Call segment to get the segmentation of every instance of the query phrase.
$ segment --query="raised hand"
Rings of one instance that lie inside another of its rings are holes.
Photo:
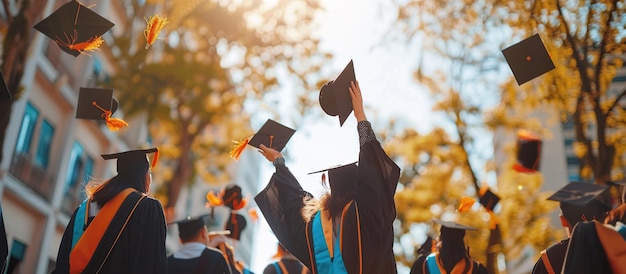
[[[357,120],[357,122],[363,121],[367,119],[365,115],[363,105],[363,101],[360,88],[358,82],[359,81],[353,82],[351,80],[351,85],[349,89],[352,100],[352,103],[355,117]]]

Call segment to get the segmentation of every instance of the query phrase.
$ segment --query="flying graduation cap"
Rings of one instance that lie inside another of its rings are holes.
[[[2,72],[0,70],[0,101],[8,100],[12,98],[12,95],[8,88],[4,77]]]
[[[149,148],[151,149],[133,150],[111,154],[102,154],[101,157],[106,160],[117,159],[117,170],[118,174],[126,174],[135,172],[137,170],[141,170],[155,167],[158,161],[158,148]],[[154,153],[151,166],[147,158],[147,154],[151,154],[149,153]]]
[[[114,24],[80,3],[76,0],[72,0],[59,8],[50,15],[34,26],[34,28],[56,42],[63,51],[76,57],[82,53],[97,49],[103,42],[101,36],[106,32],[112,28]]]
[[[501,51],[502,52],[513,73],[518,85],[521,85],[555,68],[554,64],[551,59],[538,33],[519,42]]]
[[[237,160],[238,160],[246,145],[250,145],[259,149],[261,144],[265,145],[267,147],[272,148],[278,151],[282,151],[295,132],[295,130],[288,127],[273,120],[268,119],[264,124],[252,137],[240,142],[235,142],[229,155]]]
[[[112,114],[116,111],[119,105],[118,101],[113,96],[113,89],[87,88],[80,87],[76,113],[76,118],[81,119],[102,120],[106,122],[107,126],[111,132],[115,132],[128,125],[124,120],[117,118],[111,118]]]
[[[519,172],[528,173],[534,173],[539,170],[540,159],[542,147],[542,141],[539,135],[530,131],[526,130],[519,130],[518,133],[517,145],[516,162],[513,166],[513,169]]]
[[[331,116],[339,116],[340,127],[342,126],[347,118],[353,110],[352,101],[349,90],[351,82],[356,82],[356,79],[354,69],[353,62],[352,59],[337,78],[326,83],[320,90],[319,99],[320,105],[325,113]]]

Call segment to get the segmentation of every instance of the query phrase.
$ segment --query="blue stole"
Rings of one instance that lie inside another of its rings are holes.
[[[80,205],[75,216],[73,229],[72,240],[72,250],[76,244],[80,238],[81,238],[84,231],[85,220],[87,204],[89,199],[85,199]]]
[[[333,243],[334,256],[332,258],[325,239],[321,218],[321,211],[318,211],[314,217],[312,225],[312,232],[315,257],[315,266],[317,270],[317,273],[324,273],[335,274],[348,273],[345,267],[341,252],[339,237],[337,237]],[[341,235],[341,228],[339,228],[340,233]]]
[[[434,253],[429,254],[426,259],[427,264],[428,272],[432,274],[439,274],[441,273],[436,261],[436,254]]]

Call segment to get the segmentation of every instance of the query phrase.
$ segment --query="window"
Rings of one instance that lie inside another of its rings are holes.
[[[18,140],[16,149],[17,153],[26,154],[30,152],[30,148],[31,146],[34,129],[39,115],[39,111],[29,102],[26,106],[26,108],[19,132]]]
[[[89,181],[93,171],[94,160],[87,155],[83,147],[80,143],[75,141],[73,144],[68,167],[65,179],[63,209],[66,213],[71,213],[79,203],[86,198],[86,194],[84,190],[84,185]]]
[[[54,133],[54,128],[45,118],[42,123],[39,139],[37,151],[34,162],[40,167],[44,168],[44,169],[48,167],[50,150],[52,144],[52,140]]]

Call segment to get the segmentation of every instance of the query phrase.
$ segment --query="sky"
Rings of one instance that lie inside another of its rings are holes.
[[[320,32],[322,49],[333,53],[335,58],[332,66],[338,75],[349,62],[353,60],[357,79],[361,87],[367,117],[372,123],[375,131],[379,131],[392,117],[403,117],[405,126],[414,128],[423,133],[432,127],[433,118],[430,112],[432,105],[427,92],[421,89],[411,77],[419,58],[419,45],[408,44],[382,44],[383,35],[387,31],[394,14],[388,5],[376,0],[344,0],[340,1],[322,0],[327,10],[322,16],[322,25]],[[320,185],[320,175],[307,175],[307,173],[335,165],[357,161],[359,145],[355,119],[352,113],[341,128],[337,118],[321,114],[316,122],[298,126],[296,132],[285,149],[287,165],[305,190],[318,197],[323,191]],[[254,254],[250,267],[256,273],[261,273],[275,252],[276,240],[264,219],[260,217],[255,237]],[[261,178],[260,188],[264,187],[274,170],[270,163],[266,161]],[[318,111],[322,112],[321,106]]]

